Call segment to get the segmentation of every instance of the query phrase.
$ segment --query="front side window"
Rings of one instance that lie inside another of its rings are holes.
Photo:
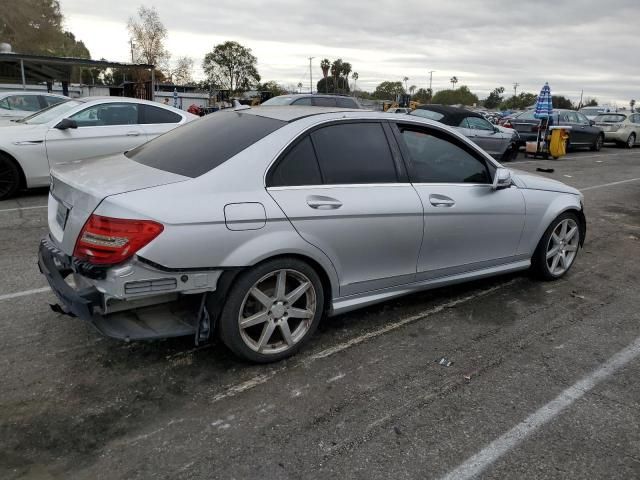
[[[454,139],[443,133],[411,127],[400,127],[401,135],[409,155],[410,173],[412,182],[417,183],[476,183],[484,184],[491,183],[491,177],[485,162],[478,158],[470,152],[458,145]]]
[[[578,118],[578,122],[582,124],[587,125],[591,122],[589,120],[587,117],[580,113],[575,113],[576,117]]]
[[[569,123],[580,123],[578,117],[576,113],[572,112],[566,112],[565,114],[566,118]]]
[[[493,126],[489,122],[482,118],[478,117],[467,117],[466,119],[471,129],[480,130],[493,131]]]
[[[69,118],[76,121],[79,127],[107,126],[128,125],[134,125],[139,123],[138,118],[138,105],[131,103],[110,103],[106,104],[101,104],[92,106],[73,115]]]
[[[45,95],[45,96],[40,97],[44,100],[46,106],[52,106],[60,103],[65,101],[66,99],[60,97],[50,96]]]
[[[267,180],[267,186],[275,187],[282,186],[291,186],[318,185],[322,184],[322,179],[313,146],[309,136],[306,136],[296,144],[284,155],[271,172]]]
[[[7,97],[2,99],[0,99],[0,107],[1,109],[10,110],[10,108]]]
[[[311,136],[325,184],[357,184],[380,183],[392,183],[397,181],[397,175],[394,162],[384,130],[381,123],[341,123],[321,128],[313,132]]]

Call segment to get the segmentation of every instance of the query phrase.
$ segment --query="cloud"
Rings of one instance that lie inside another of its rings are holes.
[[[351,2],[328,0],[319,3],[288,0],[244,0],[240,7],[236,1],[219,0],[215,2],[155,0],[154,4],[169,31],[168,45],[174,56],[190,55],[199,66],[205,53],[224,40],[237,40],[254,50],[263,80],[275,79],[285,84],[309,83],[308,57],[313,55],[313,79],[320,79],[319,61],[323,58],[344,58],[359,74],[358,86],[372,90],[379,81],[410,78],[409,83],[421,87],[428,86],[428,70],[434,70],[434,89],[446,88],[453,74],[482,97],[500,84],[510,92],[515,81],[520,84],[519,90],[535,92],[548,80],[556,93],[578,98],[582,89],[586,96],[599,98],[601,102],[627,102],[631,98],[640,97],[636,80],[638,68],[634,60],[637,41],[637,0],[617,0],[614,5],[600,0],[519,2],[496,0],[462,0],[454,1],[410,0],[402,2],[387,0]],[[129,17],[136,14],[137,6],[128,1],[92,2],[89,9],[86,0],[62,0],[61,4],[69,28],[86,43],[93,55],[119,60],[129,58],[125,24]]]

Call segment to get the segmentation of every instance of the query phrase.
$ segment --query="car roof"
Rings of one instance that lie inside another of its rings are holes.
[[[462,108],[445,105],[435,104],[430,105],[421,105],[415,108],[418,110],[427,110],[439,113],[443,115],[443,118],[439,122],[452,126],[458,126],[463,119],[469,117],[474,117],[485,118],[481,114]]]
[[[248,108],[234,109],[227,109],[230,111],[240,112],[280,120],[286,122],[292,122],[299,119],[315,115],[344,112],[362,112],[367,110],[358,109],[331,107],[300,106],[276,105],[271,106],[261,106]]]
[[[0,97],[4,97],[12,95],[25,95],[29,96],[34,95],[44,95],[67,99],[70,98],[63,95],[48,92],[44,91],[29,91],[20,90],[16,91],[8,91],[0,92]]]

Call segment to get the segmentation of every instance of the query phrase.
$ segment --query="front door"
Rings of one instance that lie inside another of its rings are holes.
[[[138,105],[133,103],[106,103],[91,106],[69,117],[76,122],[79,128],[62,130],[51,128],[47,133],[45,141],[48,160],[51,167],[57,164],[97,156],[124,152],[146,142],[147,138],[139,123],[138,116]]]
[[[416,264],[422,238],[422,205],[416,192],[403,176],[404,172],[392,153],[382,124],[375,122],[362,123],[342,122],[320,128],[300,138],[278,161],[268,176],[268,191],[304,239],[324,252],[336,268],[340,283],[340,295],[345,296],[408,283],[414,280]]]
[[[469,137],[475,143],[492,156],[500,156],[506,149],[505,145],[506,141],[503,134],[497,132],[493,125],[485,119],[478,117],[467,117],[465,120],[467,124],[467,128],[469,133]]]
[[[494,191],[491,185],[495,168],[480,155],[448,133],[419,126],[399,123],[397,132],[404,155],[408,158],[410,178],[421,199],[424,210],[424,238],[417,265],[417,280],[439,277],[481,269],[514,261],[524,224],[525,210],[524,196],[516,186]]]

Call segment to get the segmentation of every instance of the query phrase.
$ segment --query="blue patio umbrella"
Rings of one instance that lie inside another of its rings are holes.
[[[551,91],[549,85],[546,81],[537,99],[535,108],[534,117],[538,119],[548,118],[552,115],[553,111]]]

